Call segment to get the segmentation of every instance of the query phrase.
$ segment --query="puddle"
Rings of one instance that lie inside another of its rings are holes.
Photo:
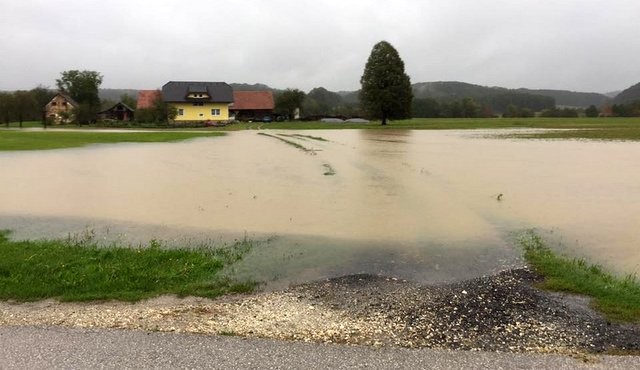
[[[269,131],[316,153],[312,156],[287,142],[248,131],[232,133],[226,137],[204,138],[179,143],[123,144],[41,152],[0,152],[3,190],[0,194],[0,228],[15,229],[15,237],[63,236],[87,226],[132,240],[193,238],[230,239],[246,234],[265,241],[235,269],[240,276],[256,276],[277,285],[351,273],[379,273],[428,282],[474,277],[519,263],[519,252],[510,247],[509,232],[523,228],[538,227],[572,254],[589,257],[621,272],[637,272],[640,265],[640,145],[636,143],[605,142],[501,140],[482,137],[489,132],[384,130],[288,131]]]

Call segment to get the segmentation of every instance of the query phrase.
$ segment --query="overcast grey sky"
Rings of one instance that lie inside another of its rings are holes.
[[[422,0],[239,0],[235,1],[173,0],[2,0],[0,19],[0,90],[28,89],[41,84],[52,87],[61,71],[72,69],[97,70],[105,76],[102,87],[147,89],[160,87],[169,80],[199,80],[254,83],[259,82],[278,88],[294,87],[306,90],[320,85],[332,90],[353,90],[359,88],[359,80],[372,46],[380,40],[387,40],[398,49],[412,82],[456,80],[490,86],[546,88],[602,92],[623,89],[640,81],[640,0]]]

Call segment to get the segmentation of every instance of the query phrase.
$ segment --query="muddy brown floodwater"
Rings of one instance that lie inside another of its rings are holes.
[[[245,236],[262,242],[232,272],[270,282],[272,286],[356,273],[383,274],[427,282],[451,281],[491,273],[520,264],[520,252],[513,242],[513,232],[535,227],[564,252],[592,259],[624,274],[640,270],[640,143],[492,139],[484,136],[495,131],[425,131],[397,130],[269,131],[281,140],[252,131],[234,132],[225,137],[203,138],[177,143],[97,145],[78,149],[1,153],[0,228],[13,229],[13,238],[58,237],[88,229],[97,230],[100,237],[133,240],[164,239],[172,243],[205,238],[226,240]],[[302,145],[306,151],[282,140]]]

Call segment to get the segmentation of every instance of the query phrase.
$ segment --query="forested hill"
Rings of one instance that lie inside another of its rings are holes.
[[[565,90],[553,90],[541,89],[535,90],[522,88],[516,90],[522,92],[541,95],[551,97],[555,99],[556,105],[569,107],[584,108],[588,107],[592,105],[599,107],[611,101],[609,97],[603,94],[597,93],[577,92]]]
[[[556,105],[560,106],[577,107],[587,107],[591,105],[599,107],[606,103],[610,102],[610,98],[603,94],[598,93],[578,92],[563,90],[539,89],[528,89],[524,88],[516,89],[508,89],[500,87],[488,87],[461,82],[451,81],[445,81],[443,82],[433,82],[417,83],[413,85],[415,97],[422,98],[428,97],[440,100],[447,100],[460,99],[466,97],[470,97],[478,101],[484,100],[491,96],[508,94],[509,93],[521,93],[525,94],[546,96],[554,99]]]
[[[465,98],[470,98],[481,105],[489,107],[496,112],[505,112],[509,106],[515,106],[529,109],[533,111],[539,111],[555,107],[555,101],[553,97],[505,88],[497,87],[489,87],[454,81],[440,81],[436,82],[426,82],[413,84],[414,99],[433,99],[444,102],[455,101],[459,101]]]
[[[119,102],[124,94],[134,99],[137,99],[137,95],[139,90],[133,89],[99,89],[98,93],[101,101]]]
[[[614,100],[614,104],[625,104],[637,101],[640,101],[640,82],[624,90],[617,95]]]

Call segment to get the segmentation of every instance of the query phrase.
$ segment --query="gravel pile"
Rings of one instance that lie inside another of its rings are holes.
[[[590,309],[584,300],[540,291],[531,286],[539,277],[525,269],[519,269],[458,283],[424,287],[417,283],[370,275],[354,275],[296,286],[285,291],[226,297],[216,300],[190,297],[184,299],[167,296],[134,304],[118,302],[92,303],[61,303],[50,300],[32,303],[0,303],[0,325],[95,327],[266,337],[291,340],[389,346],[416,347],[517,352],[562,353],[640,353],[640,326],[609,323]]]
[[[588,307],[588,301],[573,297],[540,291],[532,286],[539,277],[526,269],[518,269],[459,283],[435,286],[422,286],[409,282],[367,275],[352,276],[330,280],[321,284],[313,284],[298,287],[302,297],[351,312],[354,317],[384,316],[385,327],[393,328],[385,343],[409,347],[421,347],[475,350],[523,352],[640,352],[640,326],[614,324],[607,321]]]

